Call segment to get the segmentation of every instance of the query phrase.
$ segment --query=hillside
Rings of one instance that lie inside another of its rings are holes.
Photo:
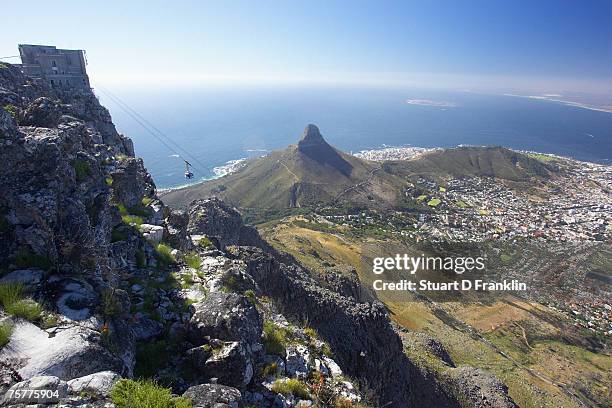
[[[438,150],[421,155],[412,160],[390,163],[387,168],[392,168],[399,174],[429,176],[433,178],[477,176],[482,177],[491,177],[504,180],[519,182],[526,182],[533,178],[548,179],[552,173],[557,172],[557,167],[553,164],[540,161],[529,156],[503,147],[470,147],[465,146],[450,149]]]
[[[556,170],[554,166],[502,147],[463,147],[434,151],[406,161],[375,162],[361,159],[339,151],[326,142],[315,125],[308,125],[299,143],[249,162],[236,173],[214,180],[183,188],[162,193],[163,202],[174,207],[186,207],[192,200],[216,196],[242,209],[279,209],[308,207],[320,204],[346,204],[371,208],[391,208],[398,205],[398,199],[409,182],[421,177],[441,181],[453,178],[477,176],[494,178],[521,183],[529,182],[534,179],[545,180]]]
[[[351,201],[362,204],[372,201],[389,205],[393,203],[397,189],[403,182],[394,176],[385,177],[378,176],[381,164],[360,159],[335,149],[325,141],[315,125],[307,125],[302,138],[297,145],[292,145],[283,150],[273,152],[265,157],[253,160],[237,172],[222,178],[162,194],[165,204],[183,208],[195,199],[216,196],[240,208],[291,208],[309,206],[319,203],[327,203],[339,198],[351,197]]]

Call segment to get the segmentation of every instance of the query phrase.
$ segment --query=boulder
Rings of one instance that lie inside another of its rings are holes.
[[[418,332],[409,332],[404,334],[404,338],[409,347],[415,349],[417,352],[430,354],[436,357],[450,367],[455,367],[455,365],[445,348],[439,341],[424,333]]]
[[[130,372],[132,367],[125,367],[124,362],[101,345],[101,338],[98,332],[82,326],[75,326],[56,332],[55,336],[51,337],[44,331],[31,323],[24,321],[19,321],[15,324],[9,343],[0,350],[0,363],[8,364],[15,368],[22,378],[29,379],[38,376],[54,376],[64,380],[69,380],[101,371]]]
[[[240,215],[237,211],[220,200],[212,197],[211,199],[201,200],[192,203],[189,209],[189,216],[188,233],[192,235],[206,235],[214,242],[216,241],[221,249],[229,245],[234,245],[239,243],[241,229],[243,225],[242,219]]]
[[[18,283],[24,285],[25,287],[29,287],[38,285],[42,280],[44,276],[44,272],[39,269],[27,269],[23,270],[15,270],[5,275],[0,279],[0,283]]]
[[[234,388],[217,384],[200,384],[189,388],[183,395],[191,400],[193,404],[193,408],[239,408],[242,406],[241,401],[242,397],[240,391]]]
[[[187,236],[188,215],[185,211],[177,210],[171,210],[166,220],[166,229],[164,232],[164,236],[163,240],[168,243],[171,247],[176,248],[184,249],[191,246]]]
[[[310,354],[308,348],[303,345],[291,345],[286,348],[286,373],[291,377],[306,378],[309,372],[309,366]]]
[[[115,384],[121,377],[121,376],[114,372],[110,371],[104,371],[71,380],[67,382],[69,392],[76,395],[84,392],[88,394],[100,397],[107,397]]]
[[[154,320],[144,316],[140,316],[135,323],[131,324],[131,328],[134,334],[134,339],[137,341],[147,341],[157,337],[162,333],[163,328],[162,324]]]
[[[197,345],[204,344],[205,337],[215,338],[227,341],[241,341],[247,344],[253,344],[258,342],[261,336],[263,324],[261,316],[253,304],[244,296],[233,293],[214,292],[201,302],[194,304],[195,312],[190,321],[189,334],[190,341]]]
[[[242,389],[251,382],[253,375],[253,366],[249,352],[242,342],[233,341],[235,342],[227,342],[223,343],[220,349],[213,349],[212,354],[205,364],[204,369],[204,373],[207,378],[217,378],[219,383],[230,386]]]
[[[141,206],[143,197],[154,195],[155,191],[155,186],[150,176],[145,169],[142,160],[130,157],[122,159],[119,163],[119,167],[112,173],[113,185],[113,191],[119,201],[128,209]]]
[[[160,226],[148,224],[143,224],[139,226],[139,229],[145,239],[155,244],[157,244],[161,242],[163,238],[164,232],[164,227]]]

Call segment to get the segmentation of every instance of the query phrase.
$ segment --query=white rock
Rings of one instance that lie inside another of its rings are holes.
[[[343,373],[341,369],[337,363],[332,359],[326,356],[323,356],[322,359],[325,364],[325,365],[329,370],[332,377],[337,377],[342,375]]]
[[[50,337],[47,333],[31,323],[24,321],[18,321],[14,326],[9,343],[3,347],[0,353],[0,363],[9,364],[14,367],[22,378],[27,379],[39,376],[54,376],[67,380],[106,370],[122,371],[124,367],[123,362],[111,354],[104,348],[95,342],[99,334],[92,330],[81,326],[74,326],[56,333],[54,337]]]
[[[310,358],[310,354],[307,347],[303,345],[291,345],[286,348],[286,371],[289,376],[293,377],[302,378],[306,378],[309,372],[308,363]]]
[[[140,224],[139,229],[145,238],[150,241],[156,244],[161,242],[163,237],[163,227],[155,225],[149,224]]]
[[[106,397],[117,381],[121,378],[117,373],[110,371],[103,371],[68,381],[68,388],[70,393],[75,394],[79,394],[83,392],[91,393],[95,395]]]

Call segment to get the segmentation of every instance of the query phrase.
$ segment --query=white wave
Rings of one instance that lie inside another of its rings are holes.
[[[222,177],[231,174],[235,172],[245,165],[247,158],[240,158],[242,159],[230,160],[224,165],[213,168],[213,172],[216,178]]]

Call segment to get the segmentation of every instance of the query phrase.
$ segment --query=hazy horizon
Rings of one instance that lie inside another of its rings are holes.
[[[247,85],[289,86],[304,85],[390,87],[412,87],[530,95],[552,94],[568,96],[582,95],[582,103],[612,106],[612,26],[609,22],[612,3],[597,1],[579,5],[570,1],[515,2],[475,1],[470,7],[450,1],[426,2],[310,2],[306,4],[278,2],[173,2],[106,2],[102,4],[85,4],[74,0],[60,3],[36,2],[37,13],[31,13],[32,5],[7,4],[6,14],[13,17],[3,22],[5,34],[0,39],[0,57],[15,56],[18,43],[39,43],[87,50],[88,72],[95,86],[174,86]],[[22,21],[28,21],[28,30],[22,30]],[[6,62],[19,62],[19,58],[8,58]]]

